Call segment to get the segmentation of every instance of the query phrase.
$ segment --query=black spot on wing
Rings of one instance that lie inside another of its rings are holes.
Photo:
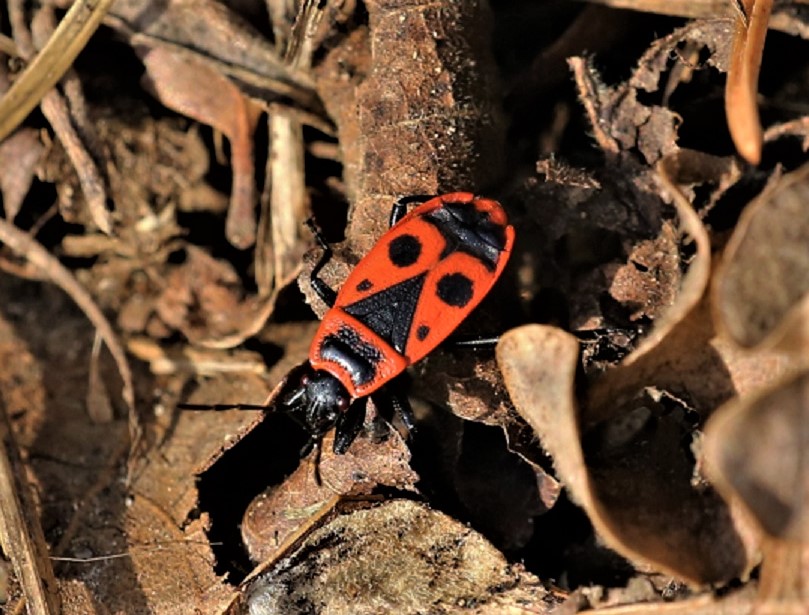
[[[393,239],[390,243],[388,247],[390,261],[396,266],[401,268],[409,266],[417,262],[422,250],[422,246],[421,242],[416,236],[409,234],[403,234]]]
[[[404,354],[405,348],[411,327],[413,318],[424,284],[426,276],[425,272],[375,293],[343,308],[347,312],[389,343],[397,352]]]
[[[430,331],[430,327],[426,325],[422,325],[417,328],[416,336],[419,341],[423,341],[426,338]]]
[[[473,281],[462,273],[453,273],[451,274],[446,274],[439,279],[437,286],[437,294],[440,300],[446,304],[455,307],[465,307],[473,297]]]
[[[446,203],[441,207],[422,216],[437,228],[445,240],[445,245],[440,258],[445,258],[450,254],[457,251],[466,253],[478,259],[490,270],[494,270],[506,243],[505,227],[491,221],[486,213],[478,210],[470,203]]]
[[[362,280],[362,281],[356,285],[356,290],[360,292],[364,292],[371,289],[373,287],[373,283],[367,278]]]

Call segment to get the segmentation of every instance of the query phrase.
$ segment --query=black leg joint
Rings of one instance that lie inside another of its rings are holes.
[[[397,223],[406,215],[408,207],[409,206],[415,203],[421,204],[435,197],[433,195],[410,195],[399,198],[397,201],[395,201],[391,209],[389,224],[390,228]]]

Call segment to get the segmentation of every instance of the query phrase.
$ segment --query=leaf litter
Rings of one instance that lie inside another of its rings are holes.
[[[794,103],[806,90],[801,50],[807,26],[801,3],[743,2],[734,9],[668,5],[691,19],[684,24],[659,15],[654,1],[627,2],[636,13],[617,13],[608,2],[480,4],[334,1],[229,6],[198,0],[155,5],[137,0],[111,6],[77,62],[40,87],[38,115],[0,117],[13,132],[0,145],[2,309],[0,313],[0,407],[10,427],[3,448],[20,451],[19,462],[3,465],[4,500],[21,502],[29,528],[4,504],[0,540],[12,576],[0,584],[5,609],[71,613],[351,613],[802,612],[809,608],[803,518],[807,279],[805,252],[806,112]],[[419,431],[407,442],[396,419],[373,407],[362,434],[344,456],[331,453],[331,436],[301,460],[307,435],[274,407],[295,383],[323,307],[307,278],[318,255],[302,223],[311,214],[336,246],[322,277],[335,289],[385,228],[390,205],[399,195],[473,190],[502,200],[518,233],[510,265],[497,288],[457,334],[470,339],[503,333],[496,351],[443,347],[409,371],[408,384]],[[14,0],[0,52],[15,56],[1,67],[0,90],[29,82],[60,42],[61,3],[32,8]],[[178,411],[179,402],[265,406],[266,410]],[[51,560],[19,536],[43,534]],[[50,584],[32,583],[31,567]]]

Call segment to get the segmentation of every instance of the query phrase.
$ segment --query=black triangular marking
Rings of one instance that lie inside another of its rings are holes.
[[[426,271],[342,308],[346,312],[354,317],[390,344],[399,353],[404,354],[413,319],[426,277]]]

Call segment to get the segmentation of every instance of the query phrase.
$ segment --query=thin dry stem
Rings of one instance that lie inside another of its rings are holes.
[[[737,14],[735,20],[735,29],[733,46],[725,93],[725,104],[728,126],[734,143],[740,155],[752,164],[758,164],[761,158],[762,140],[762,130],[759,118],[757,103],[757,86],[765,39],[772,7],[772,0],[744,0],[745,15]]]
[[[77,0],[70,8],[47,44],[28,66],[0,101],[0,141],[9,135],[41,101],[44,96],[63,76],[100,24],[102,18],[114,0]]]
[[[0,503],[0,541],[5,552],[11,556],[15,571],[22,586],[29,612],[44,615],[59,613],[59,599],[56,581],[48,555],[47,546],[29,494],[25,491],[28,487],[21,478],[24,472],[4,407],[0,403]]]

